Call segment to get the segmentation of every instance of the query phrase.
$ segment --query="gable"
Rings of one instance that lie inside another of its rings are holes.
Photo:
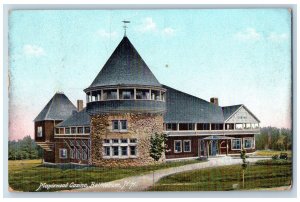
[[[241,106],[234,114],[232,114],[226,122],[227,123],[259,123],[260,121],[248,110],[245,106]]]

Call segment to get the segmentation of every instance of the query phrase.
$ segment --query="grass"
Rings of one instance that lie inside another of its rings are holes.
[[[41,165],[42,160],[19,160],[11,161],[10,159],[9,163],[9,186],[14,190],[18,191],[33,192],[39,187],[40,183],[55,184],[75,183],[82,184],[89,184],[92,182],[98,183],[107,182],[131,176],[144,174],[152,171],[162,169],[196,163],[201,162],[198,160],[192,160],[176,162],[171,162],[160,164],[139,167],[117,168],[86,167],[76,168],[77,169],[67,167],[63,168],[53,167],[45,167]],[[49,191],[54,191],[57,189],[52,189]],[[40,190],[43,191],[48,191],[46,190]]]
[[[237,189],[242,191],[242,172],[241,165],[234,165],[230,166],[225,166],[181,173],[168,176],[163,178],[150,189],[150,191],[225,191]],[[284,165],[280,159],[276,164],[274,160],[269,160],[269,162],[263,161],[256,164],[250,164],[245,172],[245,190],[250,189],[267,188],[291,185],[292,167],[292,163],[288,160]]]
[[[290,156],[291,158],[291,150],[286,151],[282,151],[268,150],[257,150],[255,153],[256,156],[269,156],[280,155],[280,153],[287,153],[289,158]]]

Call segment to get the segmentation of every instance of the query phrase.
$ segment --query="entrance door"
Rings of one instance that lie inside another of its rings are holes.
[[[204,140],[200,140],[200,149],[199,147],[200,151],[200,154],[198,155],[202,156],[206,156],[207,155],[206,152],[207,154],[206,142]]]
[[[211,140],[210,148],[211,146],[210,151],[210,155],[212,156],[216,156],[218,152],[218,144],[217,146],[218,142],[217,140]]]

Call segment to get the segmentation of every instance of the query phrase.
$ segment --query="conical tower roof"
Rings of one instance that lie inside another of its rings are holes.
[[[36,123],[36,121],[53,120],[64,120],[70,116],[71,116],[73,111],[77,109],[67,97],[65,94],[61,93],[56,93],[34,120]]]
[[[146,64],[132,44],[125,35],[106,63],[92,83],[88,89],[98,87],[104,86],[123,85],[132,85],[155,86],[161,86],[161,85]]]

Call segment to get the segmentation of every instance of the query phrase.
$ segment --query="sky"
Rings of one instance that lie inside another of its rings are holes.
[[[210,97],[218,97],[220,106],[243,104],[260,119],[262,127],[269,126],[291,128],[291,13],[286,9],[202,9],[174,10],[59,10],[11,11],[9,17],[9,76],[10,80],[9,91],[9,140],[20,139],[28,134],[33,137],[34,127],[34,119],[56,92],[64,92],[75,105],[77,99],[85,99],[84,89],[90,85],[107,60],[124,36],[122,20],[129,20],[127,36],[156,77],[161,83],[209,101]]]

